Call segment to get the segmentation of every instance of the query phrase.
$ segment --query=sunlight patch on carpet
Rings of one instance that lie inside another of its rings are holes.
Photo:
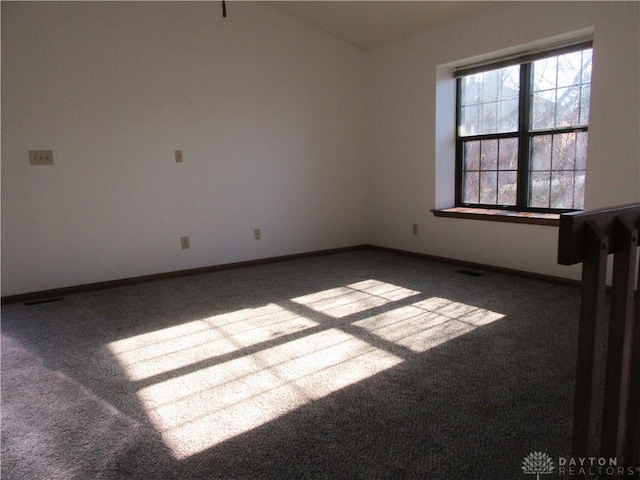
[[[178,459],[186,458],[275,419],[315,399],[321,398],[400,363],[401,359],[337,329],[330,329],[249,355],[211,366],[141,389],[138,394],[146,408],[151,420],[162,435],[164,440]]]
[[[489,324],[505,316],[499,313],[437,297],[432,298],[382,313],[354,323],[354,325],[361,327],[385,340],[405,347],[415,352],[420,353],[476,329],[481,326]]]
[[[364,281],[295,298],[291,300],[315,311],[334,318],[343,318],[349,315],[359,313],[419,294],[420,292],[387,283],[371,279]]]
[[[139,383],[137,393],[151,421],[177,459],[187,458],[263,425],[313,401],[324,397],[393,367],[411,357],[504,317],[500,313],[438,297],[415,299],[421,292],[372,279],[293,298],[297,313],[274,303],[257,308],[245,309],[209,317],[112,342],[108,346],[132,382]],[[299,312],[306,309],[312,320]]]
[[[258,308],[241,310],[194,321],[110,343],[109,348],[124,368],[130,380],[137,381],[158,375],[201,362],[286,335],[310,328],[317,324],[313,321],[295,314],[275,304],[270,304]]]

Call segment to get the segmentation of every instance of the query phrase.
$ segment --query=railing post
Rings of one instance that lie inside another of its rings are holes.
[[[625,455],[626,463],[631,466],[640,467],[640,265],[638,265],[637,280],[638,289],[635,296],[634,329],[630,366],[631,370],[630,377],[627,423],[628,427],[626,434],[625,449]],[[640,471],[636,477],[640,480]]]
[[[582,297],[578,338],[577,367],[574,402],[574,415],[572,453],[573,457],[596,457],[597,442],[596,435],[599,400],[599,387],[602,375],[601,369],[603,332],[605,309],[606,270],[608,251],[608,238],[595,223],[587,221],[584,228],[584,256],[582,279]]]
[[[614,256],[609,323],[609,334],[607,350],[607,366],[602,421],[601,453],[602,457],[623,459],[625,455],[625,425],[627,412],[632,341],[633,337],[633,304],[638,234],[633,225],[623,217],[616,217],[614,229]]]

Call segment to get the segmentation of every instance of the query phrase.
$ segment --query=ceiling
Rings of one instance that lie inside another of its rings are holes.
[[[325,1],[302,0],[300,1],[270,1],[269,4],[303,21],[364,50],[380,46],[445,23],[492,7],[503,2],[489,1]]]

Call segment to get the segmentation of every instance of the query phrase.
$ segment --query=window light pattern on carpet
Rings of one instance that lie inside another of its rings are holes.
[[[437,297],[425,298],[420,292],[376,280],[367,280],[251,309],[238,310],[112,342],[109,347],[136,386],[138,394],[151,420],[176,458],[187,458],[284,415],[308,403],[387,370],[424,351],[502,318],[502,314]]]

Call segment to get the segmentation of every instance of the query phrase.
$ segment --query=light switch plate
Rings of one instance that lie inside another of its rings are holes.
[[[53,155],[52,150],[29,150],[29,159],[30,165],[53,165]]]

